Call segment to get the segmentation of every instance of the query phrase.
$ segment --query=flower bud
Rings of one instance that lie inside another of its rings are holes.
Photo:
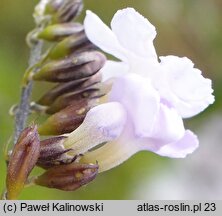
[[[36,126],[32,126],[23,130],[14,148],[10,157],[8,167],[7,174],[7,178],[6,182],[7,186],[7,199],[16,199],[19,194],[23,188],[28,177],[30,173],[34,167],[36,163],[40,153],[40,144],[39,137]]]
[[[46,15],[50,15],[51,17],[51,22],[54,23],[63,23],[72,21],[73,19],[79,15],[82,10],[83,6],[82,0],[50,0],[48,4],[46,5],[45,14]]]
[[[84,89],[81,91],[76,91],[65,94],[57,98],[50,106],[46,111],[47,114],[52,114],[57,112],[61,110],[70,105],[77,104],[83,102],[89,104],[96,104],[97,100],[96,99],[100,97],[104,96],[104,92],[95,86],[96,87],[92,86],[91,87]]]
[[[87,105],[90,109],[93,105],[94,106],[100,102],[100,98],[104,96],[108,93],[110,89],[110,85],[105,83],[97,83],[97,84],[90,86],[87,88],[81,90],[68,93],[63,95],[59,97],[47,108],[46,107],[45,113],[49,114],[53,114],[60,111],[68,106],[72,105],[76,105],[77,107],[87,104]]]
[[[45,169],[48,169],[54,166],[63,164],[67,164],[71,163],[76,160],[77,156],[74,156],[74,157],[67,154],[71,149],[65,149],[63,143],[66,138],[65,136],[60,136],[58,137],[52,137],[44,140],[40,142],[40,155],[37,162],[37,165]]]
[[[41,135],[60,135],[62,134],[71,132],[77,128],[83,121],[87,112],[91,106],[87,101],[82,100],[78,103],[71,105],[49,117],[43,124],[39,126],[38,130]]]
[[[88,39],[85,34],[83,30],[82,32],[77,33],[66,38],[54,46],[50,51],[47,57],[51,59],[58,59],[63,58],[72,53],[85,48],[86,47],[95,47]]]
[[[72,35],[79,34],[77,33],[83,32],[83,28],[84,29],[82,25],[78,23],[65,23],[61,24],[56,24],[47,26],[45,29],[38,34],[38,38],[50,41],[59,41],[64,38],[69,36]]]
[[[33,79],[36,80],[42,80],[52,82],[66,82],[84,78],[88,77],[94,74],[102,68],[105,63],[106,59],[104,55],[99,52],[95,51],[93,52],[84,52],[72,57],[61,60],[56,61],[52,61],[48,63],[45,64],[37,73],[33,75]]]
[[[101,81],[102,80],[102,76],[100,72],[98,72],[92,76],[85,78],[77,80],[71,81],[72,82],[63,83],[59,84],[50,90],[44,95],[43,95],[37,103],[38,104],[42,105],[47,106],[51,105],[58,97],[64,94],[69,92],[73,92],[78,90],[80,91]]]
[[[66,191],[73,191],[84,185],[85,185],[94,180],[98,172],[98,165],[94,164],[86,164],[73,163],[66,165],[62,165],[51,168],[48,170],[42,175],[36,178],[35,183],[38,185],[50,188],[53,188]]]

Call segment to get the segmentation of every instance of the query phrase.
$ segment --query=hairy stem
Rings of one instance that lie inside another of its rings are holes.
[[[29,114],[30,108],[30,99],[32,91],[33,85],[33,81],[29,80],[30,81],[27,81],[26,85],[22,87],[21,97],[20,99],[20,103],[19,103],[15,118],[15,125],[14,140],[14,144],[16,143],[20,134],[24,128]],[[38,40],[31,46],[29,64],[29,68],[36,64],[40,59],[41,55],[42,48],[43,44],[43,41],[40,41]]]

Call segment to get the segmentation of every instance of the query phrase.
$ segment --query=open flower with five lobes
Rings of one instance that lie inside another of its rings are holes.
[[[198,138],[190,131],[184,129],[183,120],[174,107],[168,102],[161,98],[157,90],[153,88],[149,79],[135,74],[129,74],[115,80],[109,96],[108,102],[97,106],[93,108],[88,112],[84,121],[80,127],[69,135],[64,144],[66,148],[73,148],[74,154],[84,154],[80,162],[93,163],[98,162],[100,172],[108,170],[120,164],[139,151],[148,150],[160,155],[175,158],[182,158],[191,153],[198,147]],[[102,146],[100,146],[88,152],[88,150],[102,143],[106,143]]]
[[[153,43],[156,36],[156,31],[154,26],[144,17],[132,8],[125,8],[127,9],[120,10],[115,14],[111,22],[111,29],[102,22],[99,17],[90,11],[88,11],[84,22],[85,32],[90,41],[103,50],[122,61],[107,61],[102,70],[104,80],[115,77],[124,75],[128,73],[136,73],[151,79],[152,85],[158,90],[161,97],[171,103],[183,118],[191,117],[201,112],[210,104],[214,103],[214,96],[212,95],[211,80],[205,78],[201,75],[201,71],[195,68],[191,60],[185,57],[181,58],[176,56],[169,56],[161,57],[159,62]]]

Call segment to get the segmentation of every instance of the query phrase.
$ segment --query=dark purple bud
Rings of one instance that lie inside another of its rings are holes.
[[[37,178],[36,177],[35,183],[38,185],[50,188],[53,188],[66,191],[73,191],[81,187],[82,186],[87,184],[93,180],[94,180],[98,173],[98,165],[94,164],[86,164],[72,163],[70,164],[57,166],[49,169],[42,175]]]
[[[78,103],[71,105],[49,117],[43,124],[39,126],[38,130],[41,135],[61,135],[65,133],[69,133],[78,128],[83,121],[88,110],[89,110],[90,106],[88,102],[86,101],[80,101],[80,103]]]
[[[78,90],[80,93],[83,89],[93,85],[94,84],[95,84],[102,81],[102,76],[100,72],[98,72],[95,74],[87,78],[71,81],[72,82],[62,83],[55,86],[55,87],[50,90],[43,96],[41,98],[37,103],[38,104],[46,106],[50,106],[58,97],[64,94],[71,92],[77,92]]]
[[[63,143],[66,138],[65,136],[61,136],[57,137],[52,137],[44,140],[40,142],[40,155],[37,162],[37,165],[45,169],[48,169],[54,166],[55,166],[63,164],[67,164],[71,163],[76,160],[77,156],[72,156],[68,154],[67,153],[72,149],[65,149]]]
[[[72,57],[61,60],[56,61],[52,61],[48,63],[45,64],[37,73],[33,75],[33,79],[36,80],[42,80],[52,82],[67,82],[80,79],[86,78],[96,73],[102,68],[105,63],[106,59],[104,55],[99,52],[95,51],[93,52],[84,52]]]
[[[97,101],[96,99],[101,97],[104,96],[104,92],[100,90],[97,86],[89,86],[91,87],[81,90],[83,91],[77,92],[71,92],[63,95],[57,98],[49,107],[46,111],[47,114],[52,114],[57,112],[61,110],[70,105],[76,104],[86,103],[90,105],[90,107],[98,102]]]
[[[6,181],[7,187],[7,199],[16,199],[23,188],[28,177],[30,173],[36,164],[38,158],[40,153],[40,142],[39,137],[36,126],[32,126],[23,130],[10,156],[7,172],[7,177]]]

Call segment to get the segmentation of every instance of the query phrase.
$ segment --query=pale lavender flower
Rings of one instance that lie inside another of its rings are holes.
[[[66,148],[73,148],[73,154],[85,154],[80,161],[89,163],[98,161],[100,172],[110,169],[120,164],[139,151],[148,150],[160,155],[175,158],[183,158],[194,151],[198,146],[198,137],[189,130],[185,130],[182,118],[194,116],[205,109],[208,105],[214,102],[214,97],[212,94],[211,81],[204,78],[199,70],[193,67],[193,63],[187,58],[181,58],[174,56],[161,57],[159,62],[153,43],[156,33],[155,27],[146,19],[132,8],[128,8],[119,11],[115,14],[111,24],[112,30],[107,27],[96,15],[88,11],[84,24],[86,33],[90,40],[104,51],[118,58],[121,62],[108,61],[102,70],[105,80],[115,77],[108,99],[105,103],[93,108],[88,112],[84,121],[77,130],[70,134],[64,144]]]
[[[127,9],[120,10],[115,14],[111,22],[111,29],[102,22],[99,17],[90,11],[88,11],[84,23],[86,33],[89,40],[106,52],[121,60],[121,62],[112,61],[108,61],[102,70],[104,79],[108,79],[113,77],[125,75],[127,73],[136,73],[151,79],[153,85],[159,92],[162,98],[170,102],[178,111],[181,116],[185,118],[193,116],[204,110],[208,105],[214,103],[214,96],[212,95],[211,80],[205,78],[201,75],[201,71],[193,67],[193,62],[186,57],[182,58],[175,56],[160,57],[160,63],[158,60],[155,49],[153,45],[153,40],[155,39],[156,33],[155,27],[145,18],[133,9],[131,8],[125,8]]]
[[[148,150],[160,155],[175,158],[182,158],[191,153],[198,147],[198,138],[190,131],[184,129],[183,121],[176,109],[163,99],[159,95],[158,91],[153,88],[149,79],[135,74],[129,74],[125,76],[117,78],[114,82],[113,87],[110,93],[108,102],[91,109],[88,113],[84,121],[80,127],[69,135],[64,144],[66,148],[72,147],[75,154],[85,154],[80,161],[89,163],[98,161],[100,172],[113,168],[126,160],[131,156],[139,151]],[[87,153],[88,150],[104,142],[109,142],[93,151]]]

